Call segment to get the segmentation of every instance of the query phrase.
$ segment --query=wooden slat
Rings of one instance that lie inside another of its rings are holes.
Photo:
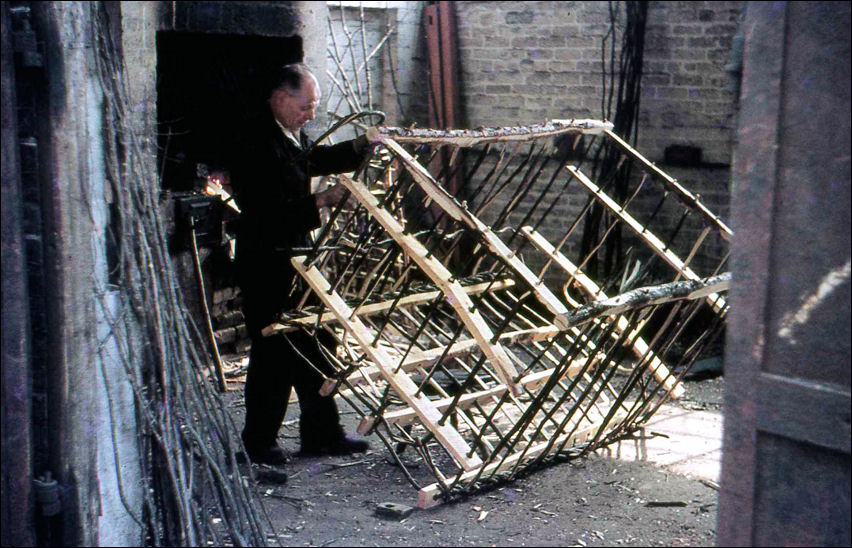
[[[610,129],[606,129],[605,134],[611,138],[626,151],[638,160],[656,175],[663,180],[666,186],[673,190],[680,200],[687,206],[697,210],[711,222],[717,228],[720,235],[725,241],[729,241],[733,231],[723,223],[720,217],[711,212],[698,198],[681,185],[673,178],[661,170],[648,160]]]
[[[669,249],[665,245],[660,239],[629,214],[574,166],[565,166],[596,198],[613,212],[641,238],[660,256],[687,279],[700,281],[701,277],[684,264],[682,260]],[[715,293],[705,297],[708,303],[718,314],[727,304],[724,298]]]
[[[411,352],[405,359],[400,367],[401,371],[407,372],[431,363],[443,355],[447,358],[457,357],[469,352],[478,347],[476,340],[469,339],[453,344],[448,351],[445,346]],[[544,340],[553,337],[561,331],[553,325],[533,329],[502,333],[497,340],[503,344],[508,344],[516,342],[528,342]],[[380,373],[376,367],[369,366],[361,368],[348,379],[348,385],[353,386],[367,382],[366,377],[372,379],[377,377]],[[328,379],[321,390],[324,395],[330,394],[339,382],[334,379]]]
[[[466,408],[476,403],[498,396],[502,396],[506,389],[505,385],[497,385],[489,389],[465,394],[460,397],[457,406],[462,409]],[[553,367],[546,370],[526,375],[519,380],[518,384],[532,391],[549,380],[555,371]],[[404,408],[385,413],[382,418],[389,423],[404,425],[413,421],[417,416],[414,410],[408,408]],[[574,360],[559,378],[573,377],[582,370],[587,360]],[[375,422],[376,417],[364,417],[358,428],[359,433],[366,434]],[[433,400],[433,404],[442,412],[447,408],[454,398],[446,397],[437,400]]]
[[[596,300],[609,298],[594,281],[583,273],[578,267],[560,252],[555,249],[544,237],[527,226],[522,228],[522,231],[534,245],[542,251],[560,267],[573,276],[576,282],[591,296]],[[641,360],[645,356],[649,367],[657,381],[661,381],[674,398],[680,398],[684,392],[683,386],[675,381],[669,370],[665,365],[654,353],[649,351],[649,346],[638,334],[638,327],[627,335],[627,340],[633,340],[632,348],[634,352]],[[617,331],[612,334],[617,337],[629,328],[629,321],[622,316],[618,316],[616,325]]]
[[[394,240],[401,246],[405,254],[413,259],[427,276],[440,288],[448,302],[471,333],[503,382],[516,394],[520,392],[514,380],[518,373],[502,345],[490,341],[495,337],[484,319],[475,309],[473,303],[449,270],[434,257],[429,255],[425,247],[413,236],[405,233],[401,224],[386,210],[381,208],[378,202],[365,185],[341,174],[340,179],[350,191]]]
[[[277,333],[287,332],[296,330],[305,325],[311,326],[317,324],[317,314],[292,319],[287,323],[274,323],[262,329],[262,336],[268,336]],[[469,296],[479,294],[487,290],[496,291],[514,286],[515,282],[511,279],[505,279],[492,282],[484,282],[462,287]],[[400,298],[396,305],[398,307],[411,306],[430,302],[442,296],[442,291],[432,291],[417,293]],[[367,316],[383,312],[391,308],[395,301],[391,299],[362,306],[356,310],[356,316]],[[333,313],[327,312],[322,314],[319,323],[335,320]]]
[[[484,478],[513,466],[522,458],[532,458],[540,454],[550,445],[549,441],[535,444],[527,448],[519,450],[502,460],[485,466],[483,471],[475,470],[464,472],[458,480],[462,483],[473,480],[480,472]],[[564,444],[573,445],[584,442],[594,435],[601,426],[602,420],[576,431],[572,435],[565,434],[558,436],[552,446],[558,447]],[[436,482],[419,490],[417,507],[425,509],[441,503],[436,498],[441,492],[440,486]],[[607,431],[614,430],[626,417],[626,413],[618,412],[607,426]],[[458,477],[447,478],[447,484],[454,483]]]
[[[354,337],[380,370],[384,378],[403,401],[416,412],[422,423],[441,443],[463,469],[469,470],[481,465],[482,461],[477,455],[467,456],[472,450],[456,429],[448,425],[440,425],[441,414],[429,399],[421,395],[416,395],[417,385],[403,373],[394,373],[393,361],[383,348],[371,345],[373,337],[371,333],[358,317],[352,316],[352,310],[336,292],[332,291],[329,283],[313,265],[309,269],[304,266],[305,257],[293,257],[292,263],[297,271],[307,282],[313,290],[333,312],[344,327]]]
[[[413,178],[429,197],[434,201],[455,220],[463,222],[482,236],[489,250],[502,260],[525,281],[533,291],[539,301],[554,315],[553,324],[563,328],[565,322],[566,307],[541,281],[502,241],[491,229],[463,206],[457,203],[453,197],[436,181],[426,169],[410,156],[404,148],[389,138],[385,143],[389,150],[401,160]]]

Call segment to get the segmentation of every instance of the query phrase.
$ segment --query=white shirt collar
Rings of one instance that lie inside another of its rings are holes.
[[[301,149],[301,143],[297,135],[294,135],[294,133],[288,129],[275,118],[273,118],[285,136],[299,148]]]

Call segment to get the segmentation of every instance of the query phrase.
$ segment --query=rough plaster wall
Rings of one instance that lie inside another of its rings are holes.
[[[118,345],[130,344],[135,333],[114,330],[110,327],[120,315],[120,289],[108,289],[109,278],[106,254],[108,225],[109,221],[105,190],[106,186],[103,143],[101,139],[93,138],[89,144],[89,170],[88,178],[91,194],[91,214],[93,225],[90,244],[94,255],[92,277],[96,287],[95,314],[97,325],[97,339],[105,344],[96,351],[93,362],[97,365],[91,386],[95,395],[95,413],[83,420],[94,425],[97,433],[97,465],[99,501],[98,540],[101,546],[137,546],[143,539],[143,532],[134,520],[142,511],[142,477],[138,449],[138,434],[133,393],[120,357]],[[87,125],[91,135],[102,135],[103,120],[101,116],[103,105],[96,82],[90,82],[90,92],[87,96]]]
[[[156,42],[157,16],[160,2],[152,1],[144,2],[125,2],[121,6],[122,47],[126,64],[130,98],[130,113],[139,132],[140,142],[148,155],[148,159],[156,165],[156,128],[157,124],[156,69]]]
[[[98,355],[94,386],[98,392],[97,416],[91,418],[99,433],[97,466],[99,475],[100,517],[98,524],[99,544],[107,546],[134,546],[143,541],[143,533],[133,518],[141,513],[143,497],[134,400],[124,368],[121,363],[117,344],[134,345],[138,336],[131,330],[112,333],[110,326],[120,311],[119,291],[106,291],[108,279],[105,251],[107,244],[105,236],[109,226],[107,203],[109,196],[103,177],[105,166],[98,158],[103,157],[99,139],[91,143],[92,168],[90,178],[94,195],[106,198],[92,201],[94,229],[92,248],[95,252],[94,279],[104,292],[96,308],[98,340],[105,342]],[[121,7],[121,45],[125,58],[129,88],[129,114],[135,126],[145,161],[150,162],[152,171],[156,172],[156,87],[155,44],[158,2],[124,3]],[[91,134],[99,134],[102,121],[98,115],[102,110],[101,105],[89,105],[89,125]]]
[[[320,89],[326,89],[328,84],[326,75],[322,69],[326,58],[327,25],[328,11],[327,6],[321,2],[292,2],[296,11],[295,15],[297,22],[295,33],[303,38],[304,61],[308,66],[312,67],[320,85]],[[305,129],[315,138],[327,128],[326,101],[317,110],[317,118]]]
[[[384,65],[384,106],[388,115],[388,123],[405,126],[415,123],[424,127],[428,120],[428,106],[426,90],[427,61],[422,16],[424,2],[416,1],[386,2],[393,11],[389,13],[389,17],[395,17],[396,32],[391,37],[392,62],[386,55],[382,57]],[[391,77],[391,63],[393,70],[393,81]]]

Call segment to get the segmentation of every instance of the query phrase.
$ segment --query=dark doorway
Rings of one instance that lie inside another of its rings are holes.
[[[264,77],[273,66],[302,61],[303,55],[301,37],[275,37],[162,31],[157,33],[157,91],[159,164],[161,168],[163,188],[175,191],[192,190],[199,164],[214,166],[222,164],[242,123],[251,116],[257,115],[264,104]]]

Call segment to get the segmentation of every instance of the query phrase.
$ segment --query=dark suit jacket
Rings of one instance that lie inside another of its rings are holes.
[[[309,246],[309,232],[320,226],[319,214],[310,190],[310,177],[353,171],[359,167],[364,155],[356,151],[352,140],[332,145],[316,145],[307,154],[303,152],[312,144],[304,132],[300,132],[302,150],[285,137],[268,110],[263,117],[250,125],[236,147],[230,160],[231,182],[235,192],[235,199],[242,211],[237,234],[237,270],[243,297],[243,307],[249,332],[255,338],[261,329],[273,322],[281,311],[294,306],[301,295],[288,296],[296,274],[290,263],[292,248]]]

